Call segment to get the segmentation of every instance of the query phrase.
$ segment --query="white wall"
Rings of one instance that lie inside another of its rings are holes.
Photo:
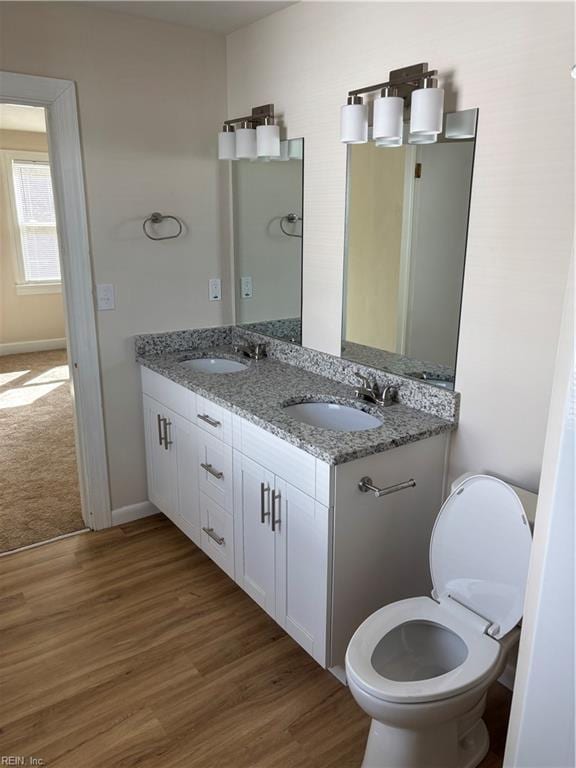
[[[74,80],[77,85],[93,267],[96,282],[116,284],[117,310],[98,314],[98,334],[101,358],[106,431],[113,507],[118,508],[147,498],[139,378],[131,339],[135,333],[227,323],[231,320],[225,169],[216,159],[215,135],[225,113],[225,39],[208,33],[73,3],[2,3],[0,22],[1,69]],[[182,217],[188,228],[185,237],[157,244],[144,238],[141,228],[144,217],[156,209]],[[228,300],[220,303],[208,301],[208,277],[223,277]]]
[[[571,243],[573,202],[572,167],[573,82],[569,74],[573,61],[573,8],[569,3],[343,3],[298,3],[227,37],[229,115],[243,114],[252,105],[274,102],[291,135],[305,137],[306,155],[304,203],[304,344],[338,354],[339,347],[344,229],[346,147],[339,142],[339,109],[349,89],[385,80],[388,70],[425,60],[441,72],[447,91],[447,110],[480,107],[457,380],[462,396],[461,424],[452,445],[450,479],[466,469],[489,469],[534,490],[538,485],[555,347]]]
[[[575,597],[574,544],[576,405],[576,371],[574,365],[574,292],[572,280],[571,289],[567,291],[545,447],[541,486],[538,501],[534,538],[509,731],[504,764],[508,768],[566,768],[575,765]]]

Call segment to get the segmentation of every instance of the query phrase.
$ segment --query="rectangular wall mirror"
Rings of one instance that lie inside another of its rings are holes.
[[[303,194],[304,139],[294,139],[281,142],[281,158],[268,160],[239,160],[232,163],[235,294],[236,324],[267,335],[300,344],[301,340],[302,262],[303,230],[302,226]]]
[[[426,380],[433,384],[453,389],[455,373],[475,144],[476,109],[445,115],[446,128],[435,143],[413,145],[405,143],[398,147],[378,147],[372,142],[348,145],[347,219],[343,311],[342,357],[405,376]],[[446,134],[458,135],[457,127],[460,122],[475,128],[462,133],[465,138],[445,138]]]

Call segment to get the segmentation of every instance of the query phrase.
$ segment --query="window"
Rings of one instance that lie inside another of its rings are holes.
[[[14,198],[21,255],[21,278],[26,285],[60,283],[61,279],[57,232],[49,162],[45,160],[12,159],[12,175]]]

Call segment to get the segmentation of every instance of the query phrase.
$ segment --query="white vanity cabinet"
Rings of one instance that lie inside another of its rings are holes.
[[[371,612],[392,601],[429,593],[428,549],[432,526],[441,505],[447,437],[446,433],[333,467],[218,405],[143,367],[142,377],[149,499],[191,538],[320,664],[342,675],[346,646],[355,629]],[[360,493],[359,482],[368,475],[375,486],[389,486],[414,478],[415,487],[378,498],[372,493]]]

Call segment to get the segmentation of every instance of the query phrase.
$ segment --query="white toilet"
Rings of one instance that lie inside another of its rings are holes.
[[[487,689],[502,673],[509,649],[518,642],[531,544],[531,532],[521,501],[511,486],[488,475],[467,475],[454,484],[452,493],[441,508],[432,533],[430,548],[430,564],[433,586],[432,597],[417,597],[389,604],[368,617],[351,637],[346,656],[347,681],[355,701],[373,718],[362,768],[474,768],[488,751],[489,739],[482,717]]]

